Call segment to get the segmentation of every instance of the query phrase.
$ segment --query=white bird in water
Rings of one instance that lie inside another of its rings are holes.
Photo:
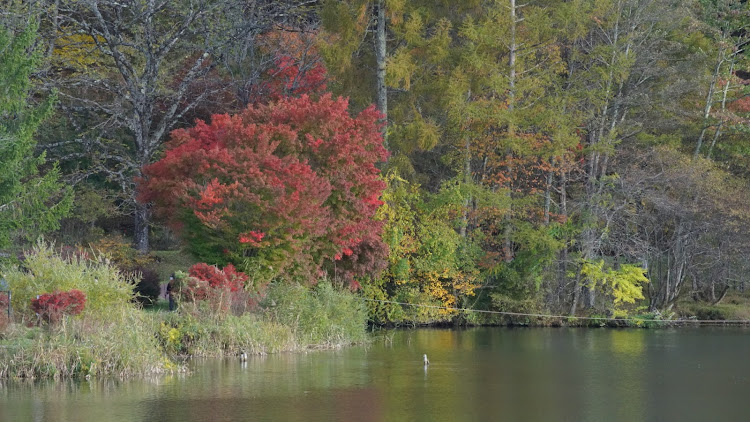
[[[426,366],[430,364],[429,358],[428,360],[426,353],[425,355],[424,353],[423,357],[424,365]]]
[[[242,362],[246,362],[247,360],[247,355],[243,350],[242,353],[240,355],[240,361]]]

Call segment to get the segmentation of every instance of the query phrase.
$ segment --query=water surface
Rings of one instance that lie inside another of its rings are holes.
[[[750,414],[750,331],[738,328],[719,328],[644,330],[541,328],[523,329],[479,328],[462,330],[430,329],[391,332],[386,336],[378,336],[370,346],[331,351],[251,357],[246,364],[234,359],[191,361],[191,374],[132,380],[76,380],[60,382],[0,382],[0,421],[427,421],[746,421]],[[431,365],[426,368],[422,365],[422,353],[429,355]]]

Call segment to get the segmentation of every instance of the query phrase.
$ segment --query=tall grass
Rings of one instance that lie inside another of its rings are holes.
[[[296,341],[289,327],[270,321],[260,316],[252,314],[245,314],[240,316],[228,315],[224,318],[215,318],[204,315],[200,316],[185,313],[176,315],[165,324],[166,328],[162,328],[161,337],[166,349],[174,353],[205,357],[234,356],[242,352],[259,355],[273,353],[294,351],[300,349],[300,345]]]
[[[325,279],[313,288],[287,284],[271,285],[261,305],[236,309],[207,301],[180,304],[177,312],[145,311],[133,302],[132,283],[115,267],[102,259],[62,258],[49,246],[41,243],[28,256],[24,267],[5,268],[3,272],[13,292],[15,320],[0,330],[0,378],[57,378],[83,376],[134,376],[180,370],[179,360],[187,356],[212,356],[235,355],[240,353],[261,354],[295,351],[313,348],[329,348],[367,341],[367,313],[363,304],[350,291],[334,289]],[[41,293],[78,288],[87,295],[85,311],[76,316],[65,315],[58,323],[47,323],[35,317],[29,306],[31,299]],[[226,298],[218,297],[219,303]]]
[[[111,265],[102,256],[87,260],[80,256],[73,256],[67,259],[62,258],[51,245],[40,241],[27,255],[23,267],[15,266],[3,268],[2,272],[12,292],[12,304],[14,311],[20,316],[33,319],[34,315],[29,306],[32,299],[41,294],[76,289],[83,291],[86,296],[86,306],[82,315],[105,318],[114,309],[132,306],[134,280]]]
[[[163,353],[153,332],[154,320],[146,314],[134,308],[121,310],[110,314],[110,319],[106,322],[99,319],[66,317],[56,326],[30,327],[14,324],[6,331],[0,343],[0,378],[10,377],[29,378],[50,378],[105,375],[128,376],[152,374],[175,370],[177,366]]]
[[[324,280],[312,288],[287,284],[276,284],[271,286],[264,304],[266,312],[271,320],[289,327],[298,342],[314,347],[334,347],[367,341],[366,327],[368,318],[366,306],[351,292],[334,289],[330,283]]]
[[[133,301],[133,282],[103,258],[88,259],[82,256],[62,257],[48,244],[40,242],[27,254],[23,267],[16,266],[3,268],[3,274],[13,292],[12,301],[15,323],[9,325],[0,335],[0,377],[24,377],[28,378],[109,375],[127,376],[162,372],[178,368],[164,353],[155,335],[155,318],[142,311]],[[31,299],[41,294],[72,289],[82,290],[87,298],[85,308],[79,316],[65,316],[59,322],[48,324],[38,318],[30,308]]]
[[[176,313],[170,314],[165,318],[159,331],[163,348],[173,354],[204,356],[236,355],[244,351],[249,354],[261,354],[296,351],[314,348],[332,348],[368,341],[366,326],[367,316],[365,308],[352,292],[336,290],[325,280],[312,289],[298,285],[280,284],[271,286],[261,307],[254,312],[235,315],[225,312],[217,312],[217,308],[208,303],[182,304]]]

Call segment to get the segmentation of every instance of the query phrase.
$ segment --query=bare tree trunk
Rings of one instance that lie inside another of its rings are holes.
[[[375,49],[377,66],[377,108],[382,113],[384,125],[382,130],[385,148],[388,149],[387,134],[387,124],[388,118],[387,97],[386,74],[386,30],[385,7],[385,0],[377,0],[375,4],[377,20],[375,41],[376,45]]]
[[[565,242],[563,247],[560,252],[560,259],[558,277],[558,300],[562,305],[564,302],[564,295],[567,278],[568,246],[567,234],[564,239]],[[565,171],[562,171],[560,178],[560,214],[567,219],[568,214],[567,211],[567,189],[566,185],[567,181],[567,175]]]
[[[573,292],[573,299],[571,307],[569,314],[572,316],[576,313],[578,306],[579,301],[582,288],[581,283],[581,275],[579,271],[576,277]]]
[[[516,78],[517,52],[518,48],[516,40],[517,25],[517,11],[516,0],[510,0],[510,34],[509,57],[509,76],[508,103],[508,110],[511,114],[508,130],[508,135],[511,139],[515,134],[515,125],[513,113],[515,105],[516,86],[515,88]],[[510,262],[513,258],[513,254],[511,237],[512,233],[512,213],[513,209],[512,200],[512,187],[509,183],[508,190],[509,208],[505,218],[505,227],[503,231],[503,257],[505,262]],[[506,151],[506,155],[510,156],[511,151]]]
[[[553,175],[551,170],[546,177],[546,181],[544,203],[544,208],[543,221],[545,226],[548,226],[550,222],[551,194],[553,179]]]
[[[662,307],[668,302],[670,295],[670,283],[672,275],[672,269],[671,258],[669,254],[667,256],[667,274],[665,280],[664,298],[663,303],[659,306]]]
[[[52,5],[52,7],[50,19],[52,23],[52,29],[54,36],[49,37],[50,41],[47,50],[47,57],[52,57],[55,48],[57,36],[59,29],[59,0],[55,0]]]
[[[585,192],[589,207],[589,215],[584,218],[584,226],[581,235],[581,257],[584,262],[588,262],[593,260],[595,255],[596,227],[595,227],[597,208],[595,196],[598,173],[598,167],[597,163],[599,155],[593,151],[589,158],[589,168],[587,178],[585,182]],[[593,307],[595,298],[594,292],[595,286],[592,284],[587,287],[586,302],[586,307]],[[577,280],[576,286],[581,283]]]
[[[136,201],[135,208],[134,231],[134,244],[137,251],[143,254],[148,253],[150,249],[149,232],[151,217],[151,210],[149,204],[142,204]]]
[[[717,305],[724,299],[727,294],[729,290],[730,286],[728,285],[729,284],[725,285],[718,297],[712,303],[712,305]],[[713,285],[712,287],[712,292],[713,290]]]
[[[471,156],[470,141],[469,137],[465,137],[464,166],[464,182],[468,185],[471,181]],[[471,203],[471,199],[468,195],[464,202],[464,206],[462,218],[462,224],[460,228],[460,235],[463,239],[467,236],[468,226],[468,219],[469,207]]]
[[[729,72],[730,78],[727,78],[723,91],[721,105],[721,110],[723,113],[726,109],[726,104],[728,92],[731,80],[731,75],[733,74],[735,66],[735,59],[736,55],[732,55]],[[717,127],[714,134],[711,144],[708,151],[706,155],[707,158],[710,158],[713,150],[721,133],[724,122],[725,121],[721,121]]]
[[[725,59],[724,54],[724,49],[720,45],[719,49],[719,53],[716,64],[706,97],[703,116],[704,124],[698,139],[694,153],[694,158],[697,158],[700,152],[705,134],[708,128],[707,121],[711,111],[714,93],[720,74],[721,67]],[[722,43],[726,38],[726,34],[722,33]]]
[[[516,41],[516,34],[517,30],[516,26],[517,22],[517,13],[516,0],[510,0],[510,11],[511,17],[510,26],[511,24],[510,31],[509,60],[509,102],[508,109],[513,110],[515,103],[515,93],[516,71],[516,60],[518,47]]]
[[[471,140],[468,135],[464,135],[464,182],[467,186],[472,182],[471,165]],[[471,202],[471,197],[468,195],[464,202],[464,206],[462,218],[462,224],[460,230],[460,235],[463,239],[467,236],[468,228],[468,215]],[[468,102],[471,98],[471,90],[469,89],[466,94],[466,101]]]

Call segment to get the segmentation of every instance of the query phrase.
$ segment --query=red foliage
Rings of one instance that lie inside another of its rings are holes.
[[[750,97],[742,97],[730,102],[728,108],[733,111],[739,113],[746,113],[750,112]]]
[[[251,96],[253,103],[266,103],[270,101],[277,101],[284,97],[307,95],[322,95],[326,90],[327,71],[325,67],[320,61],[306,62],[298,60],[287,54],[278,54],[274,61],[275,67],[268,70],[266,80],[254,87]]]
[[[139,200],[156,204],[156,212],[178,228],[197,220],[203,230],[200,242],[205,246],[210,236],[218,243],[213,247],[218,255],[226,248],[225,256],[237,262],[255,261],[278,272],[285,270],[312,279],[324,266],[331,266],[337,255],[350,264],[337,274],[348,278],[381,268],[387,250],[379,236],[382,224],[371,219],[380,204],[379,197],[385,186],[374,164],[387,158],[380,131],[379,114],[372,106],[353,118],[348,114],[348,100],[326,94],[316,101],[305,95],[299,98],[285,98],[273,104],[251,106],[237,116],[214,115],[210,124],[199,121],[194,128],[173,131],[164,159],[144,168],[145,179],[141,180]],[[364,252],[373,256],[368,258],[358,255]]]
[[[81,313],[85,306],[86,298],[84,292],[74,289],[69,291],[47,293],[39,296],[31,301],[31,307],[41,318],[48,322],[53,323],[59,321],[63,315],[77,315]]]
[[[192,266],[189,270],[189,275],[197,279],[202,280],[207,282],[209,287],[214,288],[226,288],[233,292],[235,292],[243,289],[249,277],[245,274],[236,270],[232,264],[228,265],[222,270],[215,266],[204,263],[199,263]]]
[[[189,276],[182,283],[182,287],[177,290],[181,301],[188,302],[208,302],[210,308],[217,312],[225,313],[231,311],[237,315],[256,308],[260,299],[265,295],[264,285],[260,287],[260,291],[254,292],[244,289],[249,277],[245,274],[236,270],[234,266],[230,264],[222,269],[203,263],[199,263],[192,266],[189,270]]]
[[[270,31],[258,37],[260,49],[274,58],[272,67],[265,71],[263,81],[254,85],[250,89],[250,102],[256,104],[277,101],[283,97],[307,95],[318,97],[326,92],[327,70],[316,46],[319,37],[317,31],[305,32],[294,31],[293,28],[279,28],[278,30]]]
[[[187,277],[184,282],[184,286],[178,290],[179,300],[181,302],[197,302],[207,300],[211,295],[212,291],[207,281],[192,277]]]

